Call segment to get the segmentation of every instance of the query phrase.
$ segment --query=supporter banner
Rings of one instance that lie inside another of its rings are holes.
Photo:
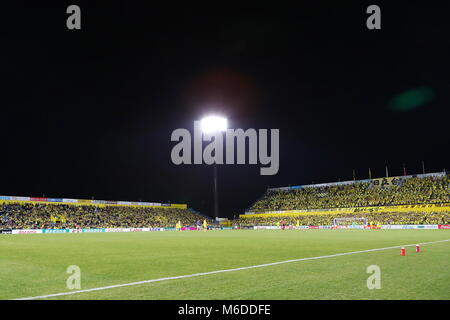
[[[36,234],[43,233],[43,230],[39,229],[24,229],[20,230],[12,230],[12,233],[15,234]]]
[[[335,225],[337,226],[332,226],[328,228],[335,229],[364,229],[367,227],[363,225]]]
[[[382,225],[381,228],[384,229],[402,229],[402,225]]]
[[[280,229],[280,227],[276,226],[255,226],[252,228],[256,230],[261,229]]]
[[[95,203],[94,200],[82,199],[80,199],[75,202],[81,205],[89,205]]]
[[[414,175],[402,176],[383,178],[374,179],[354,180],[339,182],[317,184],[305,185],[287,187],[273,188],[268,189],[273,190],[280,191],[293,189],[314,188],[333,186],[347,185],[351,184],[373,182],[378,180],[389,179],[405,179],[417,177],[421,178],[430,177],[441,177],[445,176],[445,172],[439,172],[435,173],[422,174]]]
[[[134,232],[147,231],[151,231],[151,229],[149,228],[106,228],[104,232]]]
[[[124,228],[108,228],[104,230],[106,231],[104,232],[125,232],[129,231],[128,229]]]
[[[42,229],[42,233],[70,233],[71,231],[71,229]]]
[[[0,229],[0,234],[44,234],[69,233],[91,233],[114,232],[141,232],[148,231],[146,232],[157,231],[175,231],[175,228],[102,228],[98,229],[23,229],[19,230],[5,229]],[[393,229],[402,230],[413,229],[417,230],[424,229],[450,229],[450,225],[382,225],[380,229]],[[289,226],[285,229],[291,229],[306,230],[311,229],[315,230],[320,229],[371,229],[361,225],[353,226],[349,225],[350,226]],[[268,230],[274,230],[281,229],[281,227],[275,226],[242,226],[241,229]],[[194,227],[182,228],[182,230],[198,230]],[[229,227],[227,228],[223,228],[223,230],[230,230],[234,228]],[[220,231],[220,228],[216,229]]]
[[[438,229],[438,225],[383,225],[382,224],[381,229]]]
[[[19,234],[38,234],[47,233],[45,234],[52,233],[77,233],[82,232],[87,233],[110,232],[133,232],[164,231],[164,228],[97,228],[95,229],[20,229],[16,230],[8,229],[4,229],[0,230],[0,233]]]
[[[313,230],[324,229],[364,229],[364,226],[360,225],[354,226],[348,225],[350,226],[307,226],[301,225],[303,226],[286,226],[285,229],[309,229]],[[281,229],[281,227],[275,226],[255,226],[252,228],[256,230],[261,229],[269,230],[274,229]]]
[[[148,232],[149,231],[165,231],[165,229],[163,228],[149,228]]]
[[[200,230],[199,228],[195,227],[183,227],[179,230],[185,231],[189,231]]]
[[[71,203],[77,203],[78,200],[74,199],[68,199],[64,198],[62,202]]]
[[[99,229],[82,229],[82,232],[132,232],[151,231],[159,231],[160,228],[157,229],[159,230],[153,230],[149,228],[101,228]],[[77,232],[77,229],[73,229],[73,232]]]
[[[373,179],[372,182],[373,186],[376,187],[384,187],[399,186],[402,180],[398,177],[386,177],[388,178],[383,178]]]
[[[34,201],[45,202],[47,201],[47,198],[37,197],[32,197],[31,196],[30,201]]]
[[[11,200],[24,201],[30,201],[30,197],[17,197],[13,196],[9,198],[11,198]]]
[[[438,229],[438,225],[419,225],[418,224],[417,229]]]
[[[187,205],[185,204],[170,204],[169,206],[172,208],[187,209]]]
[[[360,183],[369,182],[372,180],[360,180],[356,181],[351,180],[351,181],[336,182],[328,183],[316,184],[299,186],[295,186],[280,188],[270,189],[273,190],[278,190],[295,189],[314,188],[319,188],[323,187],[336,186],[348,185],[356,183]]]
[[[319,229],[366,229],[366,226],[362,225],[343,225],[339,226],[303,226],[291,227],[291,229],[314,229],[312,230]],[[382,225],[380,229],[438,229],[438,225]],[[252,228],[256,230],[261,229],[267,229],[265,230],[274,229],[281,229],[281,227],[275,226],[255,226]],[[450,225],[442,225],[445,226],[449,226],[446,228],[444,227],[443,229],[450,229]]]
[[[6,202],[10,201],[15,202],[15,201],[36,202],[64,203],[68,204],[89,205],[113,205],[136,206],[159,207],[172,208],[187,209],[187,204],[164,204],[160,203],[140,202],[122,201],[100,200],[79,199],[59,198],[32,197],[3,196],[0,196],[0,201],[4,201]]]
[[[90,229],[84,229],[83,227],[82,232],[85,233],[93,233],[102,232],[106,232],[105,229],[106,228]]]

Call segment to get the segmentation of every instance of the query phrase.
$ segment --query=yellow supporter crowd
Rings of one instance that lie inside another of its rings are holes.
[[[280,210],[311,209],[344,208],[375,206],[417,204],[444,203],[450,202],[450,193],[449,188],[450,180],[448,176],[442,177],[433,177],[419,178],[417,177],[406,179],[397,186],[390,186],[384,187],[374,186],[371,182],[359,183],[338,186],[314,187],[284,190],[270,190],[248,210],[252,212],[260,212]]]
[[[17,203],[13,204],[0,204],[0,228],[23,229],[69,228],[134,228],[149,227],[153,228],[162,227],[174,227],[179,221],[184,226],[195,226],[199,220],[201,223],[206,218],[187,209],[142,207],[116,206],[107,206],[103,207],[93,206],[81,206],[58,204],[32,204],[28,203],[22,204]]]

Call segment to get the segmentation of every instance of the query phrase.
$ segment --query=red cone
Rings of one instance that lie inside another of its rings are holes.
[[[406,255],[406,251],[405,248],[401,248],[401,256],[405,256]]]

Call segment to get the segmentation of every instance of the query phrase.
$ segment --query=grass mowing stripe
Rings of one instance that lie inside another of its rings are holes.
[[[264,264],[243,267],[228,269],[185,275],[161,278],[128,283],[81,290],[60,293],[38,296],[13,299],[14,300],[28,300],[43,299],[53,297],[71,295],[82,293],[105,290],[110,289],[144,284],[163,281],[195,277],[214,274],[258,268],[283,264],[302,261],[322,259],[335,257],[348,255],[393,249],[397,248],[414,246],[417,244],[423,245],[446,242],[450,241],[450,238],[445,240],[441,240],[421,243],[402,245],[380,248],[371,249],[335,254],[322,256],[303,258],[282,261]]]

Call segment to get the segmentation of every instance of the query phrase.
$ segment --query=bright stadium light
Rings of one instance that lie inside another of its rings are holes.
[[[222,132],[227,130],[227,119],[223,117],[217,116],[210,116],[203,118],[201,121],[201,129],[203,133],[208,133],[206,134],[217,132]]]

